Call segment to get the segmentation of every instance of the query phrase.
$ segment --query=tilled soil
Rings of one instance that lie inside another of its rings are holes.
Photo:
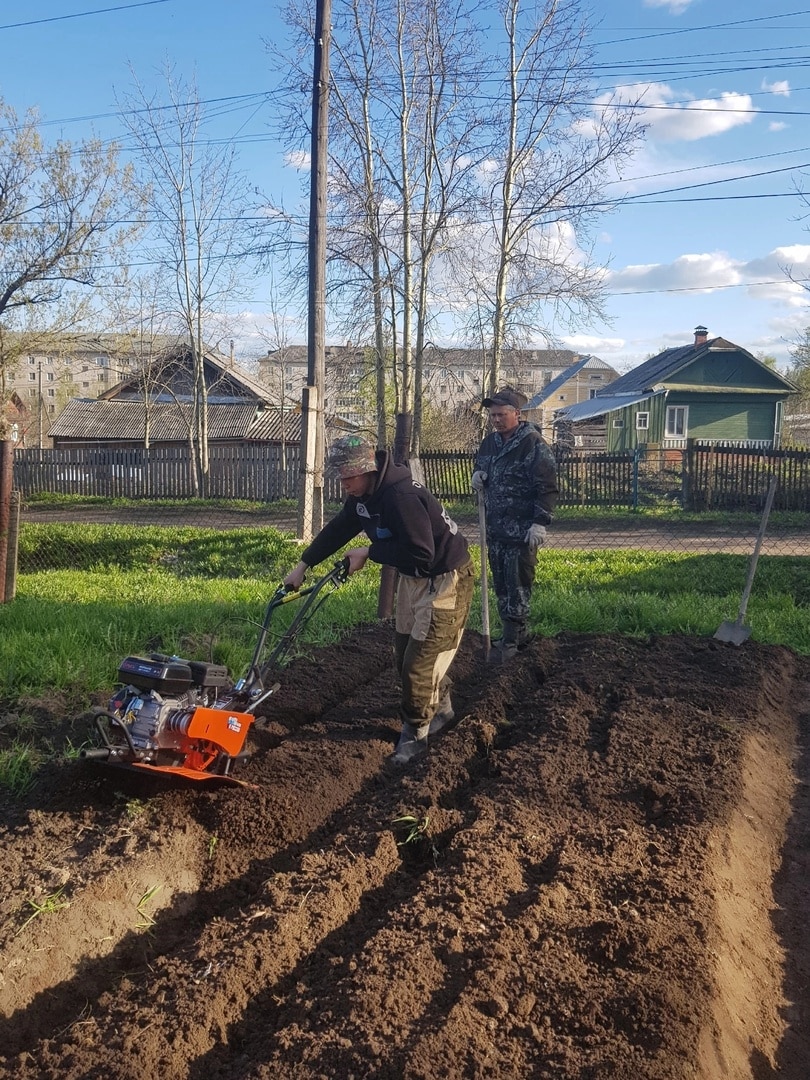
[[[361,627],[342,643],[293,662],[251,737],[252,754],[237,773],[253,787],[185,788],[88,762],[45,773],[25,801],[3,805],[0,912],[0,1076],[25,1080],[217,1080],[348,1078],[650,1078],[806,1078],[810,1051],[807,920],[810,864],[807,735],[810,661],[784,648],[673,636],[640,639],[574,635],[536,641],[507,666],[483,664],[480,638],[468,633],[454,667],[457,726],[433,741],[428,758],[397,775],[384,766],[396,737],[397,682],[391,664],[391,627]]]

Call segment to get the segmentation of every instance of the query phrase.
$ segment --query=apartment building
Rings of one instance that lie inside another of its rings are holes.
[[[17,394],[26,409],[26,421],[18,426],[17,444],[22,447],[49,447],[48,431],[51,424],[61,413],[69,400],[75,397],[95,398],[140,368],[142,362],[131,349],[123,349],[121,337],[111,335],[93,338],[67,338],[47,349],[32,351],[19,357],[13,367],[5,372],[6,391]]]
[[[618,376],[615,370],[596,357],[581,358],[572,350],[542,349],[509,349],[504,353],[500,382],[521,391],[529,399],[538,399],[533,420],[550,426],[554,409],[588,398]],[[450,413],[478,408],[484,394],[488,368],[488,357],[482,350],[430,347],[424,354],[424,395],[431,404]],[[326,411],[360,427],[368,425],[373,415],[376,387],[372,350],[348,344],[326,347]],[[258,360],[258,378],[269,390],[272,399],[293,405],[300,402],[302,389],[307,380],[307,351],[305,346],[290,346],[284,349],[272,350]],[[546,389],[554,389],[553,398],[546,403],[542,400]],[[571,370],[570,382],[565,376]]]

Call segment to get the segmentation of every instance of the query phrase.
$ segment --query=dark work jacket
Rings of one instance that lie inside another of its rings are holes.
[[[375,562],[394,567],[406,576],[433,577],[459,568],[467,563],[469,556],[467,541],[433,494],[414,480],[407,466],[395,464],[388,451],[377,451],[378,470],[373,491],[362,499],[349,495],[340,511],[322,530],[301,555],[301,560],[311,567],[334,554],[363,531],[369,538],[369,558]]]
[[[511,438],[505,440],[499,432],[492,432],[483,440],[475,462],[475,470],[487,473],[484,490],[487,521],[487,535],[489,539],[511,542],[522,542],[532,523],[547,526],[551,523],[558,496],[556,461],[536,424],[526,421],[521,421]]]

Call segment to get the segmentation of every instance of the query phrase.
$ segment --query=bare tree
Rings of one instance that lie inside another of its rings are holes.
[[[601,313],[601,273],[583,247],[590,221],[609,208],[603,192],[609,169],[634,150],[641,133],[632,106],[592,108],[591,51],[587,43],[587,26],[579,0],[499,0],[504,30],[502,51],[493,53],[493,68],[503,74],[503,83],[487,122],[492,133],[490,161],[482,176],[483,225],[470,251],[480,257],[463,265],[462,292],[472,277],[478,291],[473,336],[480,340],[482,306],[488,312],[489,391],[498,386],[504,347],[523,343],[537,333],[551,339],[547,321],[550,311],[574,324],[580,316]]]
[[[149,259],[161,269],[172,290],[172,310],[190,342],[193,365],[193,422],[190,434],[190,449],[194,465],[193,482],[197,492],[204,493],[209,469],[208,448],[208,391],[205,377],[204,350],[230,335],[223,313],[242,293],[253,270],[254,229],[248,213],[251,198],[246,180],[237,172],[234,146],[205,140],[202,132],[205,116],[194,84],[180,81],[168,65],[165,72],[166,101],[147,90],[135,79],[135,90],[121,101],[123,121],[134,140],[138,162],[137,167],[147,190],[150,215],[147,247]]]
[[[485,25],[495,5],[429,0],[338,0],[334,12],[330,138],[329,297],[333,318],[342,319],[352,340],[373,339],[378,361],[378,432],[384,431],[384,388],[393,382],[398,411],[414,411],[411,450],[418,450],[421,438],[425,351],[437,320],[451,308],[468,313],[468,334],[487,356],[482,385],[492,388],[499,379],[504,347],[542,336],[554,341],[556,319],[565,318],[572,324],[601,310],[601,274],[587,250],[588,227],[608,205],[603,192],[612,167],[634,148],[640,133],[631,107],[593,109],[586,27],[579,0],[498,0],[505,32],[495,36]],[[305,118],[299,102],[288,115],[287,132],[300,140]],[[291,96],[303,73],[295,68],[288,81]],[[302,33],[310,29],[296,5],[294,16]]]
[[[40,347],[42,342],[77,328],[86,314],[90,290],[103,282],[113,252],[124,231],[117,223],[124,217],[134,194],[130,170],[118,168],[117,148],[93,140],[74,146],[63,140],[48,148],[41,138],[38,114],[30,109],[22,118],[10,107],[0,101],[0,239],[3,243],[0,264],[0,395],[5,395],[7,380],[19,357]]]
[[[412,449],[419,448],[422,361],[435,294],[429,281],[433,260],[447,242],[446,224],[465,201],[458,178],[471,168],[469,133],[475,125],[461,78],[462,59],[469,72],[473,50],[467,3],[441,4],[436,0],[345,0],[334,7],[330,148],[329,297],[333,317],[352,340],[373,340],[376,363],[378,441],[382,442],[390,422],[390,387],[396,392],[395,411],[416,412]],[[293,98],[287,131],[299,137],[306,117]],[[292,18],[300,34],[308,33],[309,25],[296,7]],[[291,88],[304,74],[297,68],[290,78]]]
[[[265,381],[278,402],[280,427],[280,466],[282,481],[282,497],[290,497],[287,480],[287,457],[289,420],[301,402],[292,392],[288,383],[286,372],[290,343],[287,311],[293,306],[292,289],[278,283],[275,275],[271,273],[269,288],[270,311],[268,328],[258,332],[267,346],[267,355],[273,359],[273,365],[266,370]]]

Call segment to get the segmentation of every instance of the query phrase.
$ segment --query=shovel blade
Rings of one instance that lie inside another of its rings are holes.
[[[740,645],[748,639],[751,633],[751,628],[738,621],[724,621],[719,627],[714,636],[715,639],[736,645]]]

